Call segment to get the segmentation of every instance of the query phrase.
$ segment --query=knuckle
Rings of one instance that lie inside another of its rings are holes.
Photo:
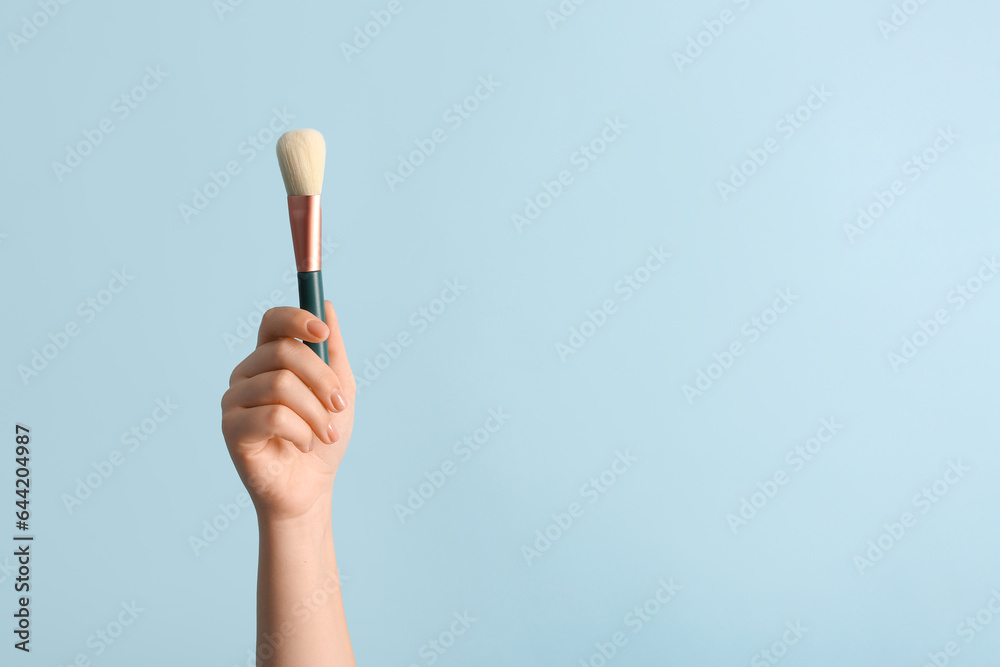
[[[282,338],[274,342],[274,356],[281,366],[287,366],[294,356],[299,342],[289,338]]]
[[[289,393],[292,389],[296,380],[295,374],[290,370],[286,368],[282,368],[274,373],[272,385],[272,389],[277,396],[283,396]]]
[[[287,416],[285,408],[283,405],[268,405],[265,415],[265,420],[270,428],[275,429],[282,427],[287,423]]]
[[[225,440],[229,443],[233,439],[239,436],[240,427],[245,425],[238,418],[234,411],[228,411],[222,414],[221,425],[221,431]]]

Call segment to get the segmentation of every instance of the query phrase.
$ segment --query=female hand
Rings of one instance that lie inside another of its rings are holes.
[[[230,387],[222,397],[222,431],[233,462],[254,503],[259,518],[277,521],[300,519],[316,512],[329,511],[334,479],[352,433],[356,387],[332,304],[325,301],[327,325],[308,311],[291,307],[275,307],[264,313],[259,330],[257,348],[235,368],[230,378]],[[328,341],[329,367],[302,340],[310,342]]]

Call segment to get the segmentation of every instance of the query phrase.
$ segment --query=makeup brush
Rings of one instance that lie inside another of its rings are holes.
[[[321,133],[313,129],[299,129],[286,132],[277,141],[276,149],[279,165],[286,190],[294,251],[297,269],[300,308],[309,311],[325,322],[325,308],[321,267],[321,215],[320,200],[325,164],[325,143]],[[305,343],[316,352],[325,363],[329,364],[327,342]]]

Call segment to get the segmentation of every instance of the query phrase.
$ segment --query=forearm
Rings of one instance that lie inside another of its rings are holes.
[[[306,517],[292,521],[278,521],[263,517],[259,518],[260,535],[257,598],[257,667],[354,667],[355,663],[347,629],[335,556],[329,503],[320,503],[321,508]]]

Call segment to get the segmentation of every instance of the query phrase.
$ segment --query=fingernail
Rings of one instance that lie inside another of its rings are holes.
[[[337,440],[338,436],[337,431],[331,423],[328,427],[328,433],[331,443],[331,444]]]
[[[346,409],[347,405],[346,401],[342,393],[338,390],[333,390],[331,397],[331,402],[337,411],[342,411]]]
[[[317,320],[311,320],[307,323],[306,327],[309,332],[310,333],[315,336],[321,336],[325,335],[326,331],[326,326],[321,321]]]

